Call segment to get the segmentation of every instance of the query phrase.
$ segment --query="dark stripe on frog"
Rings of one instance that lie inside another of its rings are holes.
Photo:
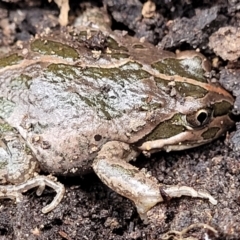
[[[164,139],[169,138],[178,134],[185,131],[187,129],[182,125],[181,124],[181,114],[175,114],[172,118],[161,123],[148,135],[146,137],[144,140],[145,141],[150,141],[160,139]]]
[[[0,58],[0,68],[17,64],[22,60],[23,60],[23,57],[18,55],[19,54],[14,54],[4,57]]]
[[[53,41],[49,40],[45,40],[37,39],[32,42],[31,43],[31,49],[32,51],[40,53],[44,55],[54,55],[59,56],[65,58],[77,59],[79,56],[76,50],[68,45]]]
[[[220,129],[221,128],[215,127],[211,127],[213,128],[209,128],[209,129],[202,133],[202,135],[201,135],[204,140],[213,139],[214,139],[216,135]]]
[[[156,77],[155,80],[156,82],[158,87],[162,90],[170,93],[172,91],[170,90],[175,88],[178,94],[179,94],[183,97],[187,97],[200,98],[204,97],[208,92],[207,90],[197,85],[191,84],[192,83],[174,81],[174,83],[173,85],[169,84],[171,83],[171,81],[159,78]]]
[[[218,102],[213,105],[213,115],[214,117],[226,115],[230,113],[233,107],[232,104],[226,101],[221,101],[223,102]]]
[[[191,60],[196,62],[195,66],[197,65],[197,67],[196,67],[186,64],[188,63],[186,60],[182,59],[171,58],[167,58],[152,64],[151,66],[155,69],[159,71],[159,73],[165,74],[169,76],[173,76],[176,75],[187,78],[191,78],[198,81],[202,82],[207,83],[207,82],[204,76],[205,71],[202,68],[202,60],[200,57],[196,56]]]
[[[122,116],[127,106],[122,103],[122,100],[127,96],[131,102],[134,98],[134,102],[129,105],[133,104],[139,108],[145,104],[146,105],[145,101],[143,101],[140,95],[138,99],[136,92],[131,88],[138,89],[138,81],[150,79],[150,74],[142,69],[142,65],[137,63],[129,62],[127,64],[114,68],[106,68],[88,67],[84,68],[60,64],[50,64],[47,69],[51,74],[46,73],[46,78],[51,82],[62,82],[63,84],[67,83],[66,87],[71,85],[69,82],[73,81],[77,84],[84,86],[93,86],[92,91],[88,92],[82,91],[75,92],[79,99],[90,107],[94,107],[99,116],[108,120]],[[102,86],[96,89],[96,83],[98,83]],[[156,107],[151,101],[149,108],[153,105]],[[115,91],[113,91],[112,82],[113,82]]]
[[[13,111],[15,106],[15,103],[12,102],[3,97],[1,97],[0,100],[0,117],[4,119],[9,117]]]
[[[16,77],[12,79],[11,78],[10,86],[11,84],[11,89],[14,90],[25,89],[29,89],[32,82],[32,77],[29,76],[24,74],[20,74],[22,75]]]

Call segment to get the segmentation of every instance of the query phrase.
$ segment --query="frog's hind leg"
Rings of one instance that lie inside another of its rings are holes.
[[[128,163],[129,161],[134,159],[139,154],[127,144],[121,142],[113,141],[107,143],[104,145],[94,161],[93,168],[96,173],[103,182],[119,194],[131,199],[136,205],[139,215],[143,220],[147,221],[147,211],[158,203],[163,201],[164,195],[168,197],[179,197],[183,195],[210,199],[211,203],[216,204],[216,200],[207,193],[199,192],[190,187],[180,186],[168,186],[164,187],[158,183],[156,179]]]
[[[48,177],[44,176],[36,176],[36,174],[39,170],[39,165],[34,155],[31,150],[27,145],[25,141],[16,129],[10,126],[7,122],[0,118],[0,184],[3,186],[0,186],[0,198],[8,198],[13,199],[19,202],[22,200],[22,193],[27,191],[32,188],[38,187],[37,191],[37,195],[41,195],[45,188],[46,185],[54,189],[57,193],[53,201],[42,209],[42,213],[47,213],[56,207],[62,199],[65,191],[65,189],[63,185]],[[8,184],[10,185],[3,185]]]

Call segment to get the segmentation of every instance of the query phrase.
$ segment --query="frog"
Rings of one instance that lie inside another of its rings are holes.
[[[0,58],[0,198],[8,198],[22,201],[22,193],[37,187],[36,194],[41,195],[46,186],[56,190],[56,195],[51,203],[42,208],[42,213],[48,213],[58,206],[64,196],[65,188],[54,176],[81,176],[93,170],[103,183],[119,194],[133,201],[141,218],[146,221],[146,212],[167,197],[189,196],[208,199],[212,204],[218,203],[209,193],[186,186],[163,186],[156,178],[132,165],[141,153],[148,157],[154,153],[164,151],[179,151],[206,144],[226,133],[234,124],[231,116],[234,100],[230,93],[218,84],[211,81],[209,62],[203,55],[195,51],[185,51],[177,54],[159,49],[150,43],[128,35],[124,32],[94,28],[92,25],[85,29],[70,29],[39,34],[27,42],[22,43]],[[38,175],[40,171],[51,174],[50,176]]]

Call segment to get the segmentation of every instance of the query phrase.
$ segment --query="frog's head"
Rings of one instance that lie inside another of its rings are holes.
[[[176,94],[176,101],[171,111],[164,119],[160,121],[154,129],[147,135],[139,148],[143,151],[152,153],[163,149],[167,151],[187,149],[208,143],[225,133],[230,128],[234,125],[234,121],[231,118],[234,100],[230,93],[217,84],[209,83],[207,81],[197,78],[180,77],[174,74],[173,80],[173,84]]]
[[[234,99],[227,91],[220,87],[209,84],[202,84],[209,92],[202,98],[187,97],[182,101],[177,102],[175,112],[169,115],[169,118],[163,121],[156,127],[153,130],[144,140],[145,141],[140,147],[141,151],[151,152],[155,152],[163,149],[167,151],[187,149],[208,143],[224,134],[230,128],[234,125],[234,121],[231,118]]]

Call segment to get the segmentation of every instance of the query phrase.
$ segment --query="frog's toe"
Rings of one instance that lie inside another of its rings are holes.
[[[36,193],[39,197],[41,195],[45,188],[45,186],[47,186],[54,189],[57,193],[52,202],[44,207],[42,211],[44,214],[49,212],[53,210],[61,201],[64,195],[65,191],[65,190],[64,186],[60,183],[53,180],[45,176],[38,176],[31,179],[30,179],[25,182],[18,185],[12,186],[11,185],[5,186],[1,186],[0,189],[0,198],[6,198],[15,199],[19,203],[22,199],[22,193],[28,191],[28,190],[33,188],[38,187]]]
[[[40,180],[37,180],[39,185],[38,186],[37,191],[36,189],[36,194],[37,196],[41,196],[43,192],[44,191],[46,186],[45,181],[44,182],[41,178]]]
[[[202,191],[197,191],[192,188],[193,187],[181,186],[167,186],[167,187],[163,189],[164,193],[168,196],[172,198],[184,196],[190,196],[196,198],[200,198],[207,199],[214,205],[218,204],[217,203],[217,200],[212,197],[209,193]]]

